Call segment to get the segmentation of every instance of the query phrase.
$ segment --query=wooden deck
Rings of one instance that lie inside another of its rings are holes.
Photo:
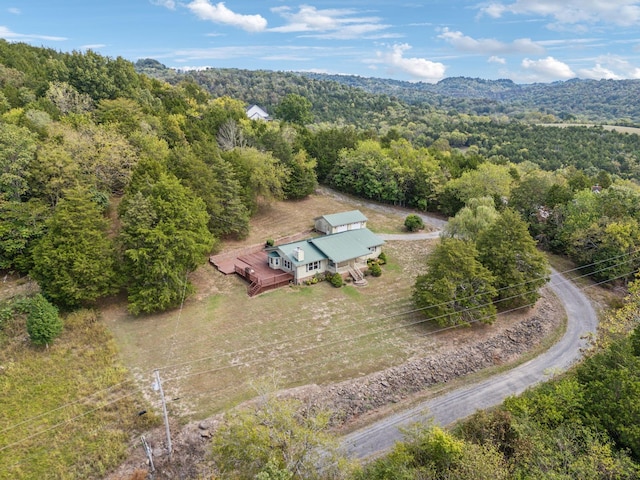
[[[267,253],[261,248],[257,251],[249,251],[237,256],[223,255],[210,257],[210,262],[220,271],[225,274],[231,274],[235,273],[246,279],[249,282],[248,291],[249,296],[254,296],[269,290],[288,285],[294,278],[292,274],[272,269],[268,265]]]

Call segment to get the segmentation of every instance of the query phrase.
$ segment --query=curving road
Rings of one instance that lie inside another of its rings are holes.
[[[395,442],[402,439],[401,429],[417,422],[423,423],[428,422],[444,426],[469,416],[477,410],[484,409],[500,404],[508,396],[519,394],[534,385],[548,379],[556,373],[567,369],[581,358],[583,350],[588,346],[590,334],[596,332],[598,321],[597,315],[586,295],[562,274],[553,269],[548,286],[557,296],[563,305],[567,316],[567,328],[563,337],[545,353],[508,371],[475,384],[460,388],[424,402],[415,407],[389,416],[343,437],[341,441],[342,450],[351,458],[364,458],[378,455],[391,448]],[[396,234],[377,234],[385,240],[417,240],[438,238],[441,230],[446,224],[446,220],[429,214],[421,214],[414,211],[352,198],[323,186],[322,193],[376,210],[403,215],[417,213],[428,224],[432,225],[437,230],[424,233]]]
[[[560,273],[552,271],[549,286],[562,302],[567,314],[567,330],[562,339],[547,351],[534,359],[513,369],[473,385],[463,387],[424,402],[416,407],[385,418],[369,426],[343,437],[341,446],[350,457],[363,458],[379,454],[391,448],[396,441],[402,439],[400,428],[409,426],[413,423],[431,421],[436,424],[446,425],[466,417],[479,409],[483,409],[499,404],[508,396],[520,393],[532,386],[547,379],[555,373],[566,370],[581,357],[583,349],[588,346],[588,337],[590,333],[595,332],[598,322],[596,313],[584,293]]]

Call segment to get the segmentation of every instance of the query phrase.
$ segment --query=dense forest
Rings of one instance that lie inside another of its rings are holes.
[[[438,109],[450,115],[463,114],[496,116],[507,115],[511,118],[536,120],[539,114],[557,122],[608,123],[619,125],[640,125],[640,107],[632,99],[640,95],[640,80],[586,80],[576,79],[548,84],[517,84],[510,80],[490,80],[460,77],[446,78],[436,84],[354,76],[313,73],[254,71],[234,69],[209,69],[179,73],[152,59],[136,61],[136,71],[176,84],[186,76],[205,87],[216,96],[227,95],[270,108],[276,105],[283,91],[304,94],[317,106],[317,120],[334,122],[341,120],[359,124],[360,118],[357,113],[366,114],[366,106],[405,108],[411,107],[420,111]],[[349,114],[349,108],[356,110],[356,114]]]
[[[313,192],[319,182],[366,199],[442,214],[452,219],[440,244],[428,261],[429,273],[417,279],[413,301],[422,308],[436,308],[459,296],[459,288],[474,288],[473,304],[450,301],[453,310],[433,311],[448,318],[442,324],[466,324],[481,318],[492,319],[500,308],[534,303],[538,293],[515,287],[544,284],[548,271],[541,249],[565,256],[600,282],[626,287],[640,266],[640,145],[638,135],[607,131],[597,127],[550,128],[535,123],[564,118],[615,119],[621,123],[634,123],[636,82],[578,82],[520,87],[504,82],[451,79],[424,91],[425,98],[409,96],[410,85],[368,87],[291,73],[214,70],[180,73],[147,58],[134,64],[87,51],[67,53],[0,40],[0,268],[5,274],[28,275],[38,283],[42,295],[0,306],[0,347],[12,331],[3,329],[13,315],[25,315],[32,343],[47,346],[61,331],[60,316],[121,293],[126,297],[130,313],[138,315],[175,308],[193,291],[188,277],[224,239],[246,237],[252,216],[271,201],[301,199]],[[486,471],[485,478],[539,478],[538,474],[556,478],[634,478],[638,468],[637,410],[627,394],[637,390],[638,333],[619,337],[571,376],[507,403],[501,410],[477,417],[455,434],[430,429],[416,433],[416,438],[366,469],[364,478],[465,478],[465,471]],[[253,103],[269,109],[274,121],[250,121],[244,110]],[[263,467],[260,478],[298,478],[272,463]],[[626,311],[631,323],[638,303],[637,287],[632,288]],[[626,104],[619,111],[607,94]],[[551,396],[565,403],[548,408]],[[561,458],[554,447],[557,443],[566,447]],[[222,453],[232,446],[216,445]]]
[[[576,79],[548,84],[517,84],[510,80],[487,80],[475,78],[456,77],[444,79],[435,84],[419,82],[415,83],[365,77],[304,73],[304,75],[317,80],[329,80],[364,90],[368,92],[393,96],[412,104],[428,104],[447,111],[480,115],[493,114],[507,114],[512,117],[524,117],[528,111],[540,111],[553,116],[562,121],[575,121],[623,124],[640,124],[640,111],[637,104],[627,100],[640,94],[640,80],[586,80]]]
[[[393,139],[405,138],[415,145],[429,147],[478,148],[477,152],[496,161],[507,160],[516,163],[531,161],[550,171],[571,165],[584,170],[604,170],[625,178],[638,178],[636,170],[640,162],[638,136],[593,127],[575,126],[560,130],[538,125],[566,120],[626,125],[640,123],[640,112],[624,114],[623,110],[637,108],[636,102],[632,101],[640,87],[640,81],[574,81],[520,86],[510,81],[492,81],[459,78],[445,79],[436,85],[403,83],[389,80],[307,74],[226,69],[210,69],[180,73],[148,58],[136,62],[136,70],[175,84],[187,79],[200,85],[215,96],[228,96],[261,106],[272,113],[287,94],[302,95],[311,102],[314,124],[325,122],[340,126],[349,125]],[[592,114],[589,107],[597,102],[607,108],[617,110],[609,115]],[[426,98],[397,94],[401,87],[415,93],[425,91]],[[572,102],[572,115],[562,111],[566,102]],[[499,101],[522,105],[520,109],[495,102]],[[458,102],[456,106],[445,102]]]

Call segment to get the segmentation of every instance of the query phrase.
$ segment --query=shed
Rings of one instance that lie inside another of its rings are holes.
[[[367,218],[363,213],[358,210],[354,210],[350,211],[325,215],[315,218],[315,229],[318,231],[327,235],[366,228],[367,224]]]

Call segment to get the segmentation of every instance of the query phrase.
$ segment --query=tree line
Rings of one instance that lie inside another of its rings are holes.
[[[177,306],[192,290],[187,277],[225,237],[245,237],[248,233],[249,221],[262,204],[278,199],[297,199],[312,193],[316,185],[315,161],[302,148],[298,116],[308,115],[308,105],[292,95],[282,101],[282,113],[289,121],[265,123],[247,120],[244,102],[227,97],[214,98],[195,83],[184,82],[176,86],[136,73],[131,62],[103,57],[91,51],[67,53],[0,41],[0,262],[0,270],[31,274],[49,300],[64,309],[94,304],[98,299],[125,290],[131,313],[147,313]]]

